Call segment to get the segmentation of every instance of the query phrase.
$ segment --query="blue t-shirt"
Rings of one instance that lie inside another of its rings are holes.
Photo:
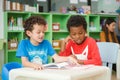
[[[20,58],[21,57],[27,57],[30,62],[39,62],[37,63],[41,62],[43,64],[47,64],[48,62],[48,55],[51,56],[52,56],[56,53],[52,46],[48,40],[44,40],[37,46],[32,45],[29,39],[24,39],[26,40],[23,40],[19,43],[17,51],[16,56]]]

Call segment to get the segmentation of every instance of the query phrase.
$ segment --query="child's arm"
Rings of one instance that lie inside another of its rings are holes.
[[[100,34],[100,41],[102,42],[106,42],[105,32],[104,34],[103,30]]]
[[[61,51],[60,49],[61,52],[65,50],[66,45],[70,39],[73,39],[69,36],[68,36],[63,40],[61,42]]]
[[[76,58],[78,63],[80,64],[84,64],[84,60],[81,60],[77,59],[77,57],[73,54],[72,53],[71,57]]]
[[[36,70],[42,70],[43,68],[44,67],[40,64],[33,63],[29,62],[27,58],[25,57],[21,57],[21,59],[23,66],[28,67],[34,68]]]
[[[84,61],[83,60],[79,60],[78,58],[78,63],[80,64],[84,64]]]
[[[71,64],[75,64],[78,65],[77,59],[71,56],[64,57],[62,56],[57,55],[59,54],[55,54],[54,53],[53,58],[55,61],[56,62],[66,62],[67,61],[71,63]]]

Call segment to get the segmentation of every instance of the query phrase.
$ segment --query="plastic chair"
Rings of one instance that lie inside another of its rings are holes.
[[[97,42],[98,47],[100,52],[100,54],[102,61],[103,66],[106,66],[110,68],[112,74],[112,70],[113,64],[116,64],[116,68],[117,74],[118,74],[119,69],[118,71],[117,68],[118,66],[119,68],[118,63],[119,65],[118,60],[119,56],[118,58],[119,47],[119,44],[110,42]],[[117,75],[117,76],[118,76],[118,75]]]
[[[2,67],[2,71],[1,76],[2,80],[9,80],[9,72],[11,69],[20,68],[23,66],[19,63],[17,62],[11,62],[4,64]]]

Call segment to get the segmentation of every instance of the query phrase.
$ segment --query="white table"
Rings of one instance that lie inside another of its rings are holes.
[[[26,68],[12,69],[9,74],[9,80],[111,80],[111,76],[110,72],[111,73],[109,68],[102,66],[95,66],[91,65],[93,66],[82,66],[82,69],[81,67],[77,68],[79,67],[75,68],[77,67],[70,69],[72,68],[66,69],[49,69],[39,70],[35,70],[32,68]]]

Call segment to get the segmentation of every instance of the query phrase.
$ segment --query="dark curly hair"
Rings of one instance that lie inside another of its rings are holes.
[[[86,32],[87,28],[87,24],[86,21],[84,17],[79,15],[72,15],[68,20],[67,24],[67,28],[70,33],[70,27],[76,27],[83,26],[83,27]]]
[[[43,20],[45,19],[40,16],[32,16],[28,18],[25,22],[23,26],[24,28],[25,34],[29,39],[29,37],[26,33],[27,29],[28,31],[32,31],[34,29],[33,26],[34,25],[36,24],[41,25],[46,25],[47,24],[45,20]]]

